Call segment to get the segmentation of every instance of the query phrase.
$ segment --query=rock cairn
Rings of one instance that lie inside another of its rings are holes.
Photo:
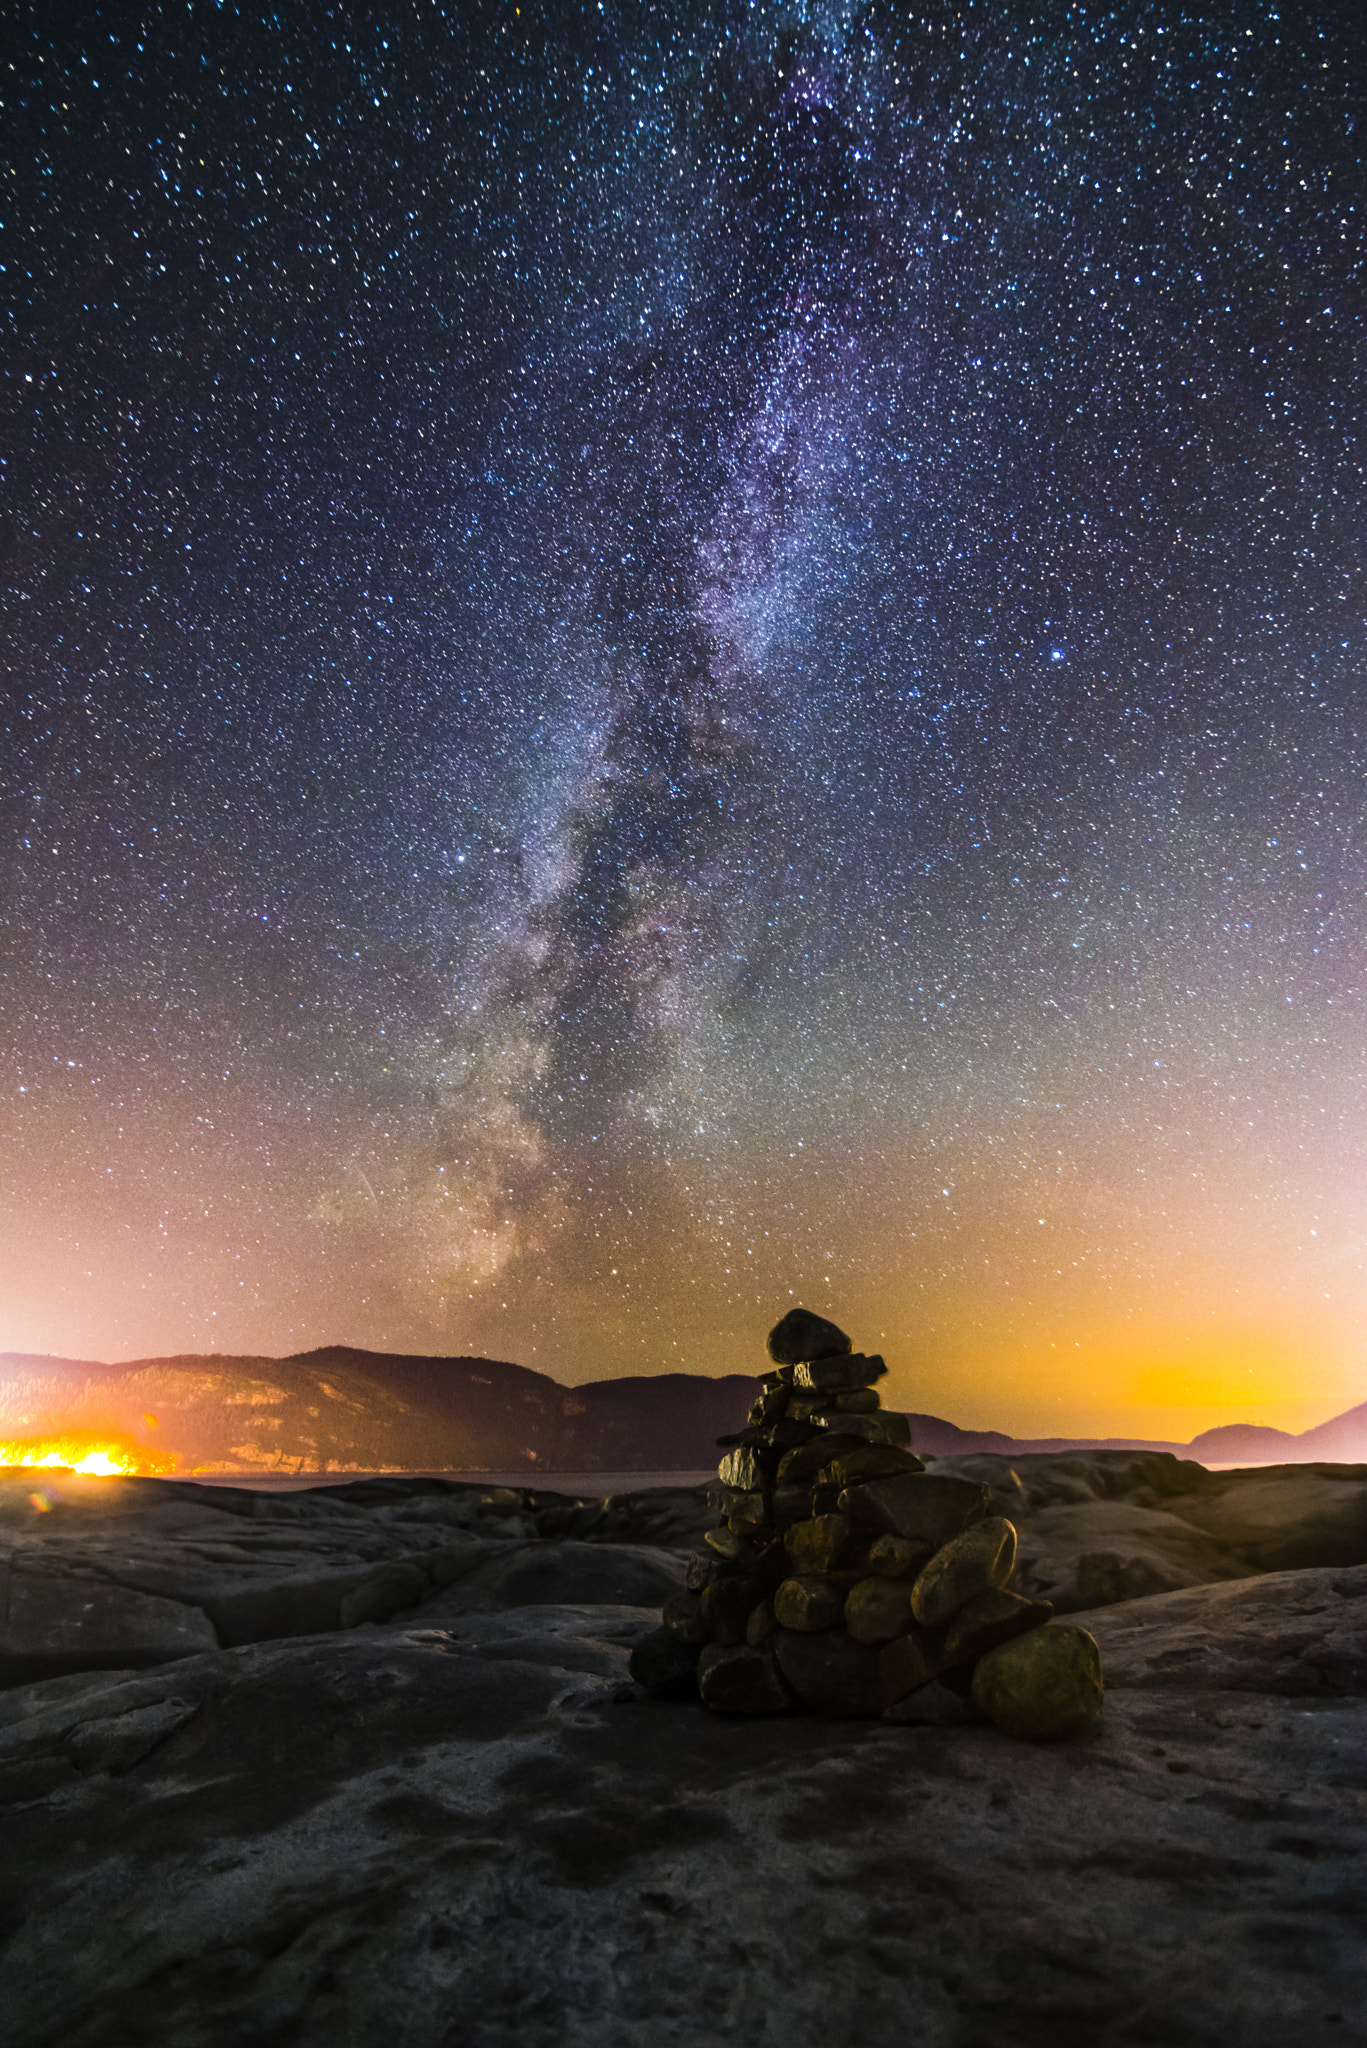
[[[850,1339],[831,1322],[800,1307],[785,1315],[767,1339],[771,1361],[742,1432],[719,1441],[726,1454],[708,1501],[720,1519],[689,1563],[685,1588],[667,1600],[662,1626],[633,1652],[631,1674],[651,1692],[737,1716],[794,1712],[949,1726],[987,1719],[1020,1738],[1047,1740],[1088,1733],[1098,1724],[1103,1698],[1095,1640],[1082,1628],[1051,1622],[1052,1606],[1009,1591],[1017,1534],[1010,1521],[990,1513],[987,1485],[959,1474],[930,1471],[912,1451],[907,1417],[883,1410],[875,1385],[887,1370],[881,1356],[854,1354]]]

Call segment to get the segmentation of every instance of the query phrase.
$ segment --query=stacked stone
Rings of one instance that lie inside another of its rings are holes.
[[[887,1369],[881,1356],[854,1354],[850,1339],[829,1320],[795,1308],[769,1334],[772,1371],[764,1375],[744,1431],[719,1441],[726,1452],[708,1500],[720,1519],[690,1562],[684,1589],[666,1602],[662,1629],[636,1648],[631,1671],[649,1690],[730,1714],[816,1713],[946,1725],[987,1718],[1014,1734],[1038,1740],[1088,1732],[1099,1719],[1102,1691],[1096,1643],[1083,1629],[1048,1623],[1053,1608],[1007,1590],[1017,1551],[1014,1527],[990,1513],[987,1486],[956,1474],[929,1472],[911,1450],[908,1419],[882,1409],[876,1385]]]

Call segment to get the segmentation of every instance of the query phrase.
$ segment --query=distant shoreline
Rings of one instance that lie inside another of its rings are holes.
[[[431,1478],[472,1485],[593,1496],[616,1495],[673,1487],[692,1488],[716,1481],[716,1469],[675,1471],[669,1470],[608,1472],[561,1471],[548,1469],[533,1472],[529,1470],[492,1472],[463,1469],[294,1473],[168,1475],[180,1483],[234,1487],[252,1491],[285,1492],[341,1485],[377,1478]],[[1247,1461],[1190,1461],[1209,1471],[1264,1469]],[[1023,1456],[1044,1457],[1060,1453],[1030,1452]],[[1297,1463],[1310,1461],[1282,1460],[1278,1463]],[[1004,1453],[951,1455],[1009,1455]]]

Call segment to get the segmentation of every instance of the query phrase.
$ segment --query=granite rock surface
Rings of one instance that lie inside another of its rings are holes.
[[[990,1727],[784,1718],[744,1722],[650,1701],[625,1680],[628,1649],[657,1620],[653,1607],[551,1604],[468,1614],[439,1627],[403,1620],[201,1653],[149,1671],[66,1674],[0,1694],[0,1783],[4,1812],[0,2034],[12,2048],[214,2048],[231,2041],[357,2048],[643,2048],[647,2042],[823,2045],[856,2037],[870,2048],[1043,2048],[1055,2042],[1264,2048],[1349,2041],[1366,1997],[1367,1708],[1361,1663],[1335,1649],[1364,1639],[1367,1569],[1328,1567],[1140,1599],[1089,1617],[1110,1679],[1099,1733],[1074,1745],[1029,1749]]]
[[[1074,1744],[1034,1749],[974,1721],[960,1694],[932,1683],[893,1722],[784,1715],[745,1721],[650,1699],[628,1679],[627,1658],[679,1588],[702,1496],[677,1487],[595,1502],[512,1489],[395,1478],[275,1496],[173,1483],[12,1479],[1,1487],[0,1702],[0,2037],[12,2048],[218,2048],[226,2041],[308,2048],[713,2048],[820,2048],[855,2037],[867,2048],[1043,2048],[1099,2041],[1125,2048],[1275,2048],[1349,2041],[1367,1999],[1367,1567],[1361,1467],[1209,1474],[1180,1461],[1093,1452],[1068,1458],[939,1460],[980,1484],[1021,1533],[1013,1592],[1045,1594],[1096,1638],[1108,1686],[1098,1733]],[[726,1653],[736,1683],[791,1685],[764,1641]],[[1125,1574],[1143,1563],[1179,1582],[1123,1597]],[[795,1672],[820,1638],[778,1641]],[[1087,1573],[1106,1597],[1083,1609]]]
[[[1367,1467],[1310,1463],[1217,1473],[1167,1453],[1102,1451],[1011,1458],[984,1453],[937,1459],[929,1469],[979,1480],[989,1488],[989,1513],[1010,1517],[1020,1538],[1012,1588],[1031,1597],[1049,1599],[1058,1613],[1082,1611],[1156,1593],[1271,1571],[1367,1563]]]

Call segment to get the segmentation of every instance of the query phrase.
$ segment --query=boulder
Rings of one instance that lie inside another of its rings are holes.
[[[742,1491],[750,1491],[762,1488],[764,1477],[762,1459],[758,1449],[751,1445],[741,1445],[727,1453],[719,1467],[719,1477],[722,1483]]]
[[[1052,1617],[1053,1609],[1049,1603],[1031,1601],[1009,1591],[995,1589],[982,1592],[964,1604],[949,1623],[945,1638],[945,1652],[948,1665],[957,1666],[973,1662],[992,1648],[1045,1623]]]
[[[864,1442],[904,1449],[910,1445],[910,1426],[906,1417],[893,1411],[877,1411],[877,1393],[867,1388],[861,1391],[872,1405],[869,1411],[847,1409],[844,1404],[860,1395],[795,1397],[793,1405],[796,1410],[801,1402],[803,1419],[811,1425],[859,1438]],[[901,1469],[921,1469],[919,1461],[915,1467]]]
[[[794,1571],[798,1575],[828,1572],[844,1564],[854,1546],[854,1530],[847,1516],[832,1514],[816,1516],[793,1525],[785,1532],[784,1543]]]
[[[810,1485],[780,1483],[775,1487],[771,1500],[770,1520],[773,1529],[782,1532],[813,1513],[813,1494]]]
[[[794,1365],[806,1361],[849,1354],[852,1349],[851,1339],[831,1321],[801,1307],[789,1311],[770,1331],[767,1341],[768,1355],[778,1365]]]
[[[839,1390],[827,1397],[827,1406],[842,1415],[869,1415],[879,1410],[881,1406],[880,1397],[872,1387]],[[908,1418],[896,1412],[890,1412],[886,1419],[896,1423],[906,1422],[909,1433],[910,1426]]]
[[[854,1640],[865,1645],[878,1646],[905,1632],[912,1624],[911,1584],[905,1580],[881,1576],[871,1576],[860,1580],[850,1591],[845,1601],[844,1625]]]
[[[853,1641],[843,1629],[832,1629],[820,1634],[807,1634],[780,1627],[770,1641],[780,1670],[802,1703],[814,1713],[839,1718],[860,1718],[880,1715],[889,1700],[876,1652]]]
[[[855,1526],[873,1533],[890,1533],[940,1546],[985,1514],[989,1491],[982,1482],[938,1472],[922,1472],[847,1488],[839,1495],[838,1510],[849,1515]]]
[[[699,1695],[697,1672],[703,1646],[695,1642],[686,1642],[662,1628],[650,1633],[637,1642],[630,1652],[628,1667],[630,1678],[653,1695],[664,1700],[683,1702],[697,1699]]]
[[[750,1613],[763,1597],[763,1587],[749,1575],[723,1578],[706,1588],[700,1599],[701,1623],[707,1639],[714,1644],[738,1646],[745,1642]]]
[[[758,1603],[748,1617],[746,1628],[746,1643],[755,1645],[767,1642],[772,1635],[777,1624],[772,1599],[766,1598]]]
[[[798,1419],[814,1423],[823,1427],[848,1427],[850,1417],[858,1416],[867,1420],[878,1414],[881,1408],[880,1399],[873,1386],[823,1394],[811,1393],[791,1393],[788,1397],[788,1413]],[[909,1424],[904,1416],[891,1412],[878,1418],[885,1421],[906,1423],[909,1436]]]
[[[767,1715],[791,1712],[794,1703],[792,1693],[784,1681],[772,1650],[760,1644],[735,1647],[710,1646],[703,1651],[698,1668],[698,1688],[703,1704],[717,1713],[744,1715]]]
[[[682,1589],[671,1594],[665,1601],[662,1613],[663,1626],[670,1635],[681,1642],[702,1643],[709,1640],[707,1625],[703,1613],[701,1596],[697,1593]]]
[[[910,1601],[916,1620],[929,1628],[947,1622],[956,1612],[977,1595],[1004,1586],[1011,1575],[1016,1553],[1016,1532],[1013,1525],[1002,1517],[990,1517],[976,1523],[939,1549],[914,1581]]]
[[[882,1356],[855,1354],[847,1357],[825,1357],[794,1365],[791,1369],[793,1387],[798,1390],[823,1393],[848,1391],[870,1387],[887,1372]]]
[[[798,1487],[804,1482],[810,1483],[839,1453],[864,1449],[863,1439],[843,1431],[818,1436],[806,1444],[786,1452],[778,1463],[777,1474],[780,1487]],[[806,1502],[810,1507],[810,1496],[805,1496]]]
[[[1079,1626],[1053,1623],[1014,1638],[989,1651],[977,1664],[972,1678],[972,1702],[1007,1734],[1030,1741],[1055,1741],[1094,1734],[1100,1725],[1103,1703],[1103,1686],[1100,1654],[1094,1637]]]
[[[830,1426],[839,1428],[844,1432],[862,1435],[868,1442],[903,1449],[910,1448],[910,1426],[907,1416],[893,1411],[870,1413],[848,1411],[842,1406],[831,1413]],[[915,1469],[923,1469],[919,1460]]]
[[[986,1718],[970,1698],[935,1679],[890,1704],[884,1711],[884,1720],[903,1725],[955,1728],[981,1724]]]
[[[933,1553],[928,1543],[891,1535],[881,1535],[869,1546],[866,1558],[866,1568],[871,1574],[898,1579],[915,1577]]]
[[[925,1469],[921,1461],[907,1450],[888,1444],[869,1443],[860,1448],[839,1453],[819,1470],[820,1480],[843,1489],[870,1481],[894,1478],[906,1473],[920,1473]]]
[[[892,1640],[879,1653],[880,1674],[889,1700],[894,1701],[929,1684],[948,1668],[943,1631],[912,1628],[907,1633]]]
[[[834,1582],[829,1576],[805,1575],[791,1577],[781,1582],[773,1597],[773,1610],[777,1623],[785,1630],[812,1633],[832,1628],[840,1619],[845,1597],[844,1587]]]

